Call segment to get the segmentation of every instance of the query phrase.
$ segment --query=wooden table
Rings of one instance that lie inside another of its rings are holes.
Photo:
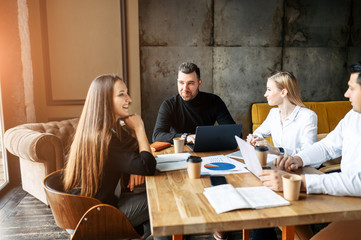
[[[151,227],[153,236],[160,236],[173,235],[174,238],[180,238],[184,235],[188,234],[209,233],[217,231],[234,231],[244,229],[250,229],[270,227],[285,226],[282,230],[282,239],[294,239],[294,226],[297,225],[337,221],[361,219],[361,198],[351,197],[338,197],[326,195],[309,195],[301,192],[299,201],[293,201],[289,206],[261,209],[257,210],[251,209],[243,209],[220,214],[216,213],[203,194],[204,188],[210,187],[209,176],[203,176],[199,179],[189,179],[186,170],[178,170],[169,172],[160,173],[155,176],[150,176],[146,177],[146,183]],[[235,187],[258,186],[262,185],[258,178],[250,173],[242,173],[226,175],[227,181]],[[191,153],[200,157],[221,154],[227,154],[235,150],[231,151],[200,153]],[[318,173],[318,171],[309,167],[299,169],[298,173]],[[169,148],[156,154],[173,153],[173,148]],[[246,235],[244,239],[248,238],[246,230]]]

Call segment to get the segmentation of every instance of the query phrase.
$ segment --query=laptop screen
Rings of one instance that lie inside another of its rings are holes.
[[[195,143],[193,147],[192,151],[197,152],[217,151],[226,150],[231,150],[237,148],[237,143],[234,137],[235,135],[240,137],[242,130],[242,124],[223,124],[225,125],[205,126],[197,126],[196,131]]]
[[[254,175],[258,177],[259,173],[262,171],[262,167],[257,157],[255,150],[253,146],[242,139],[236,136],[235,137],[242,155],[246,165],[249,171],[251,171]]]

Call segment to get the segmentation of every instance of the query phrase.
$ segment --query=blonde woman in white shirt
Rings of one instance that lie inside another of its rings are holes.
[[[295,77],[292,73],[286,72],[279,72],[267,79],[267,89],[265,95],[270,106],[278,106],[278,108],[272,108],[269,113],[266,119],[254,133],[247,136],[247,141],[253,145],[268,145],[269,153],[279,155],[291,155],[295,154],[301,150],[317,141],[317,115],[311,110],[305,107],[300,94],[299,86]],[[275,146],[271,146],[264,138],[271,136]]]
[[[269,153],[279,155],[293,155],[311,145],[317,141],[317,115],[311,110],[304,105],[296,78],[292,73],[286,72],[279,72],[269,78],[267,82],[267,89],[265,95],[270,106],[278,106],[278,108],[272,108],[269,113],[265,121],[253,133],[247,136],[247,141],[254,146],[259,145],[268,146]],[[257,229],[253,230],[253,239],[256,240],[266,239],[271,240],[276,240],[277,236],[273,228],[266,228],[262,229]],[[311,235],[309,226],[297,226],[297,232],[301,232],[302,236],[295,235],[295,239],[304,239],[304,236]],[[272,136],[273,146],[265,139],[263,139]]]

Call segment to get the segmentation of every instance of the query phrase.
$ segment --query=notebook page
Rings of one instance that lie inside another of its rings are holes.
[[[286,200],[282,197],[267,187],[265,186],[261,186],[257,187],[248,187],[236,188],[240,195],[241,195],[251,204],[252,208],[258,209],[274,207],[289,205],[290,205],[290,202]]]
[[[238,192],[231,184],[224,184],[216,186],[213,187],[205,188],[204,194],[212,206],[218,214],[221,213],[237,209],[248,208],[252,207],[251,206]]]

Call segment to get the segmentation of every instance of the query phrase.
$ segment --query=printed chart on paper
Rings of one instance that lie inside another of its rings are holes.
[[[217,156],[202,157],[202,161],[201,174],[204,175],[221,175],[239,173],[248,172],[245,168],[244,164],[236,160],[230,158],[223,155],[215,155]]]

